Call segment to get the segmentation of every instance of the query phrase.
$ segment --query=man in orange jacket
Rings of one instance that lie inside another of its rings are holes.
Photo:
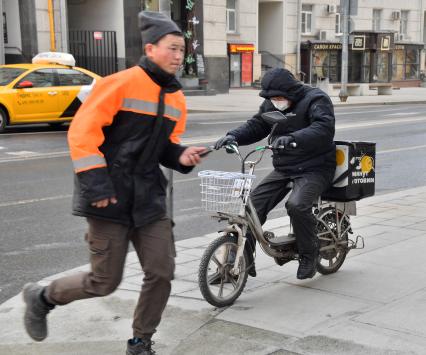
[[[166,215],[166,203],[165,199],[167,183],[159,164],[186,174],[201,161],[200,154],[205,147],[185,147],[180,144],[180,135],[185,131],[186,109],[185,99],[175,75],[184,60],[184,41],[182,33],[175,23],[160,13],[144,11],[139,14],[140,25],[145,54],[138,65],[104,78],[97,83],[92,92],[77,113],[69,129],[68,140],[75,173],[75,185],[73,203],[73,213],[87,218],[89,227],[86,236],[90,251],[91,272],[64,277],[56,280],[46,287],[32,283],[24,286],[23,296],[26,303],[25,326],[28,333],[35,341],[43,341],[47,335],[47,314],[57,305],[64,305],[76,300],[108,295],[116,289],[121,280],[129,243],[133,243],[144,273],[143,283],[138,303],[134,312],[133,337],[127,344],[127,355],[152,354],[151,337],[159,323],[170,293],[175,265],[174,261],[175,253],[172,231],[172,222]]]

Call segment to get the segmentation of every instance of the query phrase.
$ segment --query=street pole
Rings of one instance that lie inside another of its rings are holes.
[[[168,182],[167,189],[167,213],[170,219],[173,219],[173,170],[171,169],[166,169],[166,174]],[[160,0],[159,5],[159,12],[162,13],[170,18],[171,16],[171,11],[170,0]]]
[[[301,48],[300,50],[301,42],[301,20],[302,12],[301,14],[302,8],[302,0],[298,0],[297,3],[297,38],[296,59],[296,69],[297,73],[295,74],[299,77],[299,81],[304,79],[301,74]]]
[[[50,51],[55,52],[56,52],[56,45],[55,34],[54,15],[54,11],[53,0],[48,0],[48,12],[49,18],[50,38]]]
[[[5,55],[4,40],[3,21],[3,0],[0,0],[0,15],[2,19],[1,23],[0,24],[0,64],[4,64],[5,62]]]
[[[348,70],[348,32],[349,12],[350,0],[340,0],[343,8],[343,23],[342,46],[342,50],[341,73],[341,88],[339,93],[339,97],[341,102],[346,102],[348,96],[347,92]]]

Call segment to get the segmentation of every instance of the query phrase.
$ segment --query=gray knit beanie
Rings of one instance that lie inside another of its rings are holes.
[[[176,24],[170,18],[163,14],[158,12],[148,11],[143,11],[138,14],[139,22],[139,27],[141,31],[142,41],[144,46],[149,43],[154,44],[167,34],[172,34],[183,35],[182,32]]]

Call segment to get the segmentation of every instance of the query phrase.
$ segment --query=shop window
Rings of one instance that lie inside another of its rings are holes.
[[[397,49],[393,51],[392,60],[392,76],[393,80],[398,80],[400,81],[405,79],[404,71],[405,65],[405,50],[403,49]]]
[[[417,49],[412,48],[408,48],[406,51],[406,62],[405,79],[418,79],[419,77],[419,53]]]
[[[349,61],[348,76],[350,82],[358,83],[359,82],[364,83],[368,83],[370,80],[370,57],[371,53],[368,51],[352,51],[352,53],[349,57]]]
[[[408,23],[409,11],[404,10],[402,11],[401,12],[400,26],[400,30],[399,32],[405,36],[407,36],[408,30]]]
[[[377,54],[376,73],[375,80],[381,82],[388,82],[389,80],[389,56],[387,52],[379,52]]]
[[[373,9],[372,24],[372,30],[375,31],[379,31],[381,28],[381,22],[382,10],[380,9]]]
[[[237,31],[236,20],[236,0],[227,0],[226,5],[226,16],[227,32],[230,33],[234,33]]]
[[[392,58],[392,79],[398,81],[406,80],[411,79],[419,79],[420,67],[420,61],[419,51],[417,48],[409,47],[402,47],[394,50]]]
[[[330,51],[312,51],[312,79],[313,83],[317,83],[327,78],[330,82],[340,82],[340,52],[332,50]]]
[[[312,32],[312,10],[313,6],[311,5],[302,4],[302,10],[301,17],[302,15],[301,22],[301,33],[304,34],[311,34]]]

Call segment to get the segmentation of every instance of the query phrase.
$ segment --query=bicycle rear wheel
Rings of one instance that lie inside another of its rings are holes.
[[[337,212],[339,216],[341,233],[339,236],[338,233],[336,214],[336,210],[330,207],[323,210],[317,218],[316,232],[319,239],[320,247],[320,251],[317,263],[317,269],[319,273],[325,275],[337,272],[344,262],[348,251],[348,232],[350,228],[350,222],[348,216],[344,216],[341,210]]]
[[[201,293],[207,302],[216,307],[223,307],[231,305],[241,294],[246,284],[248,275],[247,271],[248,261],[248,257],[245,249],[243,256],[240,260],[239,265],[239,275],[233,275],[232,272],[238,247],[237,243],[238,239],[236,235],[224,235],[212,242],[204,253],[200,263],[198,281]]]

